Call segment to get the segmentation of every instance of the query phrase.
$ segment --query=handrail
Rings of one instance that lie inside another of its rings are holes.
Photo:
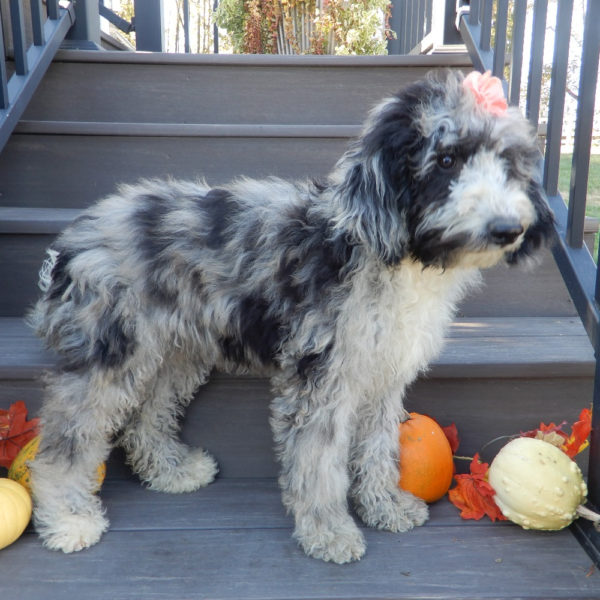
[[[7,73],[2,28],[0,22],[0,152],[4,147],[63,40],[74,22],[73,2],[69,2],[66,8],[61,7],[57,0],[46,0],[47,16],[43,13],[42,0],[30,0],[31,8],[31,24],[34,43],[27,47],[25,35],[24,14],[21,0],[10,0],[11,30],[14,48],[15,71],[9,79]]]
[[[593,400],[593,417],[588,476],[589,500],[598,507],[600,503],[600,360],[600,273],[583,241],[584,222],[600,47],[600,1],[588,0],[586,7],[570,189],[567,207],[558,189],[558,172],[566,87],[570,32],[572,23],[573,0],[560,0],[557,9],[547,134],[544,156],[541,164],[542,182],[555,216],[558,241],[552,249],[554,257],[595,351],[597,359]],[[476,68],[482,70],[490,68],[497,77],[504,78],[508,0],[498,0],[494,20],[492,0],[471,0],[469,8],[462,8],[457,25]],[[548,0],[535,0],[533,10],[531,53],[528,75],[526,115],[537,128],[539,118],[541,82]],[[523,65],[523,46],[527,2],[515,0],[513,8],[513,40],[509,96],[510,104],[519,105],[519,87]],[[583,523],[575,522],[574,532],[595,561],[600,565],[600,533]],[[489,44],[493,23],[495,23],[495,46],[492,51]]]

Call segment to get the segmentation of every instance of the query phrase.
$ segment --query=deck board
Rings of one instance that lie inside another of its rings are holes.
[[[246,599],[471,598],[599,598],[600,579],[591,562],[568,530],[552,533],[525,531],[514,525],[461,521],[453,507],[444,502],[432,507],[431,520],[424,526],[402,535],[364,529],[368,545],[367,555],[358,563],[341,566],[306,558],[291,538],[291,520],[283,514],[275,480],[223,480],[193,494],[170,496],[136,488],[134,482],[108,483],[103,492],[113,524],[101,543],[84,552],[68,555],[44,550],[35,534],[28,533],[2,552],[2,567],[12,575],[3,579],[3,595],[22,600],[79,597],[85,589],[85,597],[101,600],[196,598]]]

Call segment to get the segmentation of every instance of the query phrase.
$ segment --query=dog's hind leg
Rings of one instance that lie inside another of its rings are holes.
[[[65,372],[47,379],[46,400],[41,412],[41,440],[38,454],[31,464],[31,484],[34,503],[34,523],[47,548],[69,552],[78,551],[96,543],[108,526],[100,500],[95,493],[98,487],[97,468],[107,457],[110,451],[112,437],[120,427],[132,403],[132,397],[124,386],[119,385],[104,372],[93,369],[85,372]]]
[[[147,386],[147,390],[138,410],[134,412],[124,429],[119,441],[125,450],[129,463],[132,468],[151,489],[166,492],[177,493],[193,491],[212,482],[218,470],[215,460],[204,450],[187,446],[179,440],[179,418],[198,387],[205,379],[197,371],[189,372],[177,368],[172,359],[158,374],[156,378]]]
[[[301,409],[301,402],[292,397],[278,397],[273,404],[273,414],[271,422],[278,448],[281,465],[280,481],[283,503],[295,518],[294,536],[307,554],[313,557],[338,563],[344,563],[360,559],[364,554],[366,545],[362,534],[348,512],[347,499],[349,480],[347,468],[351,412],[343,402],[317,403],[313,408]]]
[[[407,531],[417,525],[421,525],[428,519],[428,509],[425,503],[410,493],[400,489],[398,485],[399,431],[398,426],[401,415],[405,414],[402,404],[402,390],[397,390],[385,398],[363,404],[359,410],[353,448],[351,454],[351,471],[353,478],[351,493],[355,503],[356,511],[364,523],[372,527],[397,532]]]

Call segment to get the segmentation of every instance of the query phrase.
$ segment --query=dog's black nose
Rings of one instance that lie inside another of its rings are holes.
[[[501,246],[505,246],[514,243],[518,236],[522,234],[524,230],[521,224],[517,221],[500,219],[496,219],[488,225],[488,235],[491,242]]]

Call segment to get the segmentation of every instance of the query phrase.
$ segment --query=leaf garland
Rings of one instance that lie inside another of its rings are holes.
[[[481,461],[477,453],[470,462],[470,472],[466,474],[454,475],[456,486],[448,491],[449,501],[461,511],[460,516],[464,519],[471,519],[478,520],[486,515],[493,521],[506,519],[494,501],[495,492],[487,480],[489,464]],[[572,425],[570,433],[563,431],[566,421],[559,424],[551,423],[547,425],[542,421],[538,428],[520,433],[517,437],[528,437],[541,439],[558,447],[572,459],[589,445],[589,437],[591,430],[591,423],[592,411],[587,408],[581,411],[578,420]],[[456,440],[458,435],[456,431]]]

